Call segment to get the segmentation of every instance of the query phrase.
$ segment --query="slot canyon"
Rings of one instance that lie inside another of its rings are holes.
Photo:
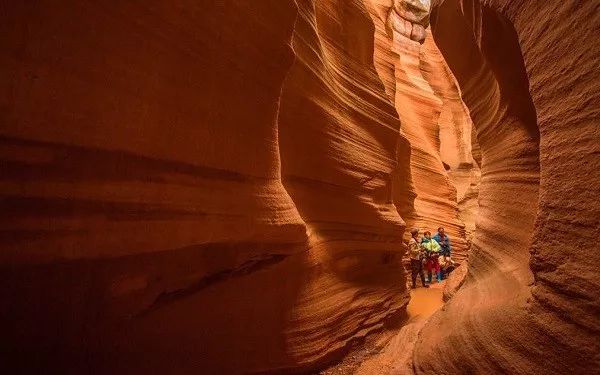
[[[1,237],[0,246],[0,369],[2,373],[119,374],[535,374],[598,373],[600,364],[600,271],[596,270],[600,215],[600,0],[343,0],[61,1],[3,1],[1,7],[0,182]],[[452,258],[458,266],[445,281],[411,290],[407,245],[412,227],[435,232],[443,226],[452,241]]]

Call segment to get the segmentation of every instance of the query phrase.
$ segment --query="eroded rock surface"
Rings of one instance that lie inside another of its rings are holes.
[[[376,39],[374,60],[377,70],[385,85],[388,96],[394,103],[402,123],[401,130],[409,141],[411,150],[409,192],[404,187],[407,181],[405,175],[397,175],[394,181],[394,201],[400,213],[410,227],[414,226],[434,232],[442,225],[453,239],[454,257],[459,262],[466,258],[469,245],[458,202],[464,201],[463,208],[476,203],[476,189],[479,177],[471,152],[471,139],[472,125],[468,112],[461,99],[455,80],[432,40],[423,29],[423,38],[413,39],[400,27],[404,22],[413,23],[426,27],[429,21],[428,13],[418,17],[409,15],[396,9],[415,9],[410,2],[372,0],[370,9],[375,26]],[[470,229],[474,231],[473,216],[465,214]],[[398,159],[399,165],[405,164],[406,160]],[[403,149],[405,145],[399,144],[397,149]],[[429,6],[426,1],[422,7]],[[472,189],[466,194],[472,184]]]
[[[386,93],[373,64],[374,31],[372,22],[362,1],[298,1],[299,9],[292,45],[297,58],[285,80],[280,107],[279,130],[283,182],[307,227],[309,237],[307,257],[308,268],[301,270],[306,280],[299,293],[296,305],[290,315],[287,346],[288,354],[299,364],[318,362],[375,329],[381,329],[387,319],[402,312],[408,300],[401,260],[403,251],[402,236],[405,225],[393,203],[391,174],[397,169],[397,153],[408,159],[408,148],[395,150],[400,138],[398,116]]]
[[[591,243],[598,235],[599,208],[594,199],[599,193],[596,180],[600,148],[596,122],[600,114],[600,90],[594,79],[600,57],[598,4],[594,2],[534,1],[522,2],[480,1],[453,1],[438,2],[431,21],[435,40],[458,81],[475,126],[480,147],[482,178],[480,189],[478,222],[466,282],[448,304],[425,325],[415,351],[414,362],[416,372],[425,374],[486,373],[514,373],[518,374],[588,372],[599,367],[600,298],[595,267],[590,263],[585,243]]]
[[[395,149],[402,140],[398,116],[373,65],[374,26],[362,1],[230,1],[174,4],[156,1],[105,5],[90,3],[13,2],[3,8],[2,19],[2,117],[0,132],[3,240],[1,245],[2,281],[2,331],[15,362],[36,353],[32,366],[84,372],[189,372],[234,373],[294,368],[305,370],[339,355],[346,345],[383,326],[387,319],[402,312],[408,300],[401,261],[404,223],[392,201],[391,173],[408,174],[408,162],[397,172],[397,159],[408,159],[409,148]]]
[[[469,235],[478,223],[468,268],[462,267],[446,294],[450,300],[442,310],[397,337],[387,360],[401,359],[399,369],[421,373],[587,373],[598,367],[599,300],[595,266],[588,254],[598,236],[598,193],[600,92],[594,81],[600,56],[598,6],[593,2],[532,1],[526,2],[446,0],[434,2],[430,18],[428,1],[356,0],[265,0],[259,1],[83,3],[69,0],[58,5],[50,2],[7,2],[0,17],[2,82],[0,100],[0,203],[3,234],[0,246],[2,350],[13,364],[63,372],[136,373],[242,373],[283,370],[310,371],[339,356],[346,348],[402,314],[408,299],[401,259],[404,226],[445,227],[454,238],[456,259],[465,258]],[[434,42],[425,30],[431,18]]]

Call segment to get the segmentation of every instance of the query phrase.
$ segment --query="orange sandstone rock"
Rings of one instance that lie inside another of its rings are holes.
[[[396,151],[400,124],[395,110],[373,65],[373,23],[362,1],[298,1],[299,11],[292,44],[297,59],[288,74],[283,88],[279,120],[279,137],[282,167],[282,180],[306,225],[309,236],[307,258],[309,265],[305,270],[305,283],[299,292],[295,308],[291,311],[287,337],[287,353],[300,365],[316,363],[376,329],[381,329],[387,319],[403,311],[408,300],[401,260],[403,252],[402,237],[405,225],[393,204],[391,176],[397,166]]]
[[[474,171],[471,154],[471,123],[468,112],[463,104],[455,81],[430,36],[423,46],[418,42],[410,39],[410,35],[405,32],[405,23],[420,22],[420,26],[427,26],[428,17],[410,17],[396,9],[414,8],[410,2],[400,2],[372,0],[370,10],[375,26],[376,41],[374,59],[376,68],[385,85],[387,94],[394,102],[402,123],[402,130],[410,142],[411,156],[410,162],[411,172],[408,181],[406,173],[394,175],[394,200],[401,216],[407,220],[409,226],[415,226],[435,232],[439,226],[444,226],[453,240],[455,259],[461,261],[465,259],[468,247],[463,223],[460,219],[458,201],[463,200],[468,186],[477,184],[478,174]],[[397,148],[402,151],[407,145],[399,143]],[[407,161],[399,158],[399,166]],[[476,197],[476,193],[468,195],[469,198]],[[461,194],[457,198],[457,185]]]
[[[600,309],[596,265],[590,261],[589,244],[596,242],[599,216],[597,174],[600,146],[596,122],[600,114],[600,90],[595,80],[600,51],[596,36],[600,23],[595,2],[536,1],[521,2],[448,0],[437,5],[432,17],[432,26],[435,40],[460,85],[464,101],[470,110],[480,147],[482,179],[480,186],[478,224],[465,283],[448,304],[425,325],[415,350],[414,367],[418,374],[511,373],[515,374],[593,372],[600,364],[598,337]]]
[[[110,373],[185,372],[233,373],[286,369],[309,369],[339,355],[349,344],[384,326],[387,319],[402,312],[408,300],[401,261],[404,223],[393,203],[391,180],[397,169],[397,144],[402,141],[398,116],[373,65],[374,26],[362,1],[266,1],[257,2],[223,1],[210,4],[157,2],[102,4],[15,2],[3,7],[1,45],[3,50],[2,125],[0,132],[3,239],[1,245],[2,284],[0,288],[2,332],[10,357],[16,362],[36,356],[28,365],[79,373],[91,370]],[[408,173],[408,150],[405,146],[402,169]]]
[[[588,373],[598,367],[599,304],[595,265],[588,254],[597,241],[600,212],[597,197],[599,90],[594,81],[600,49],[595,37],[599,24],[595,2],[464,0],[435,1],[430,18],[429,1],[357,0],[289,0],[197,2],[124,2],[107,5],[69,1],[57,5],[47,1],[6,3],[0,17],[2,82],[0,100],[0,203],[3,234],[0,244],[0,323],[7,360],[0,364],[76,373],[234,373],[314,370],[404,312],[408,298],[401,261],[405,225],[434,229],[443,224],[454,239],[456,260],[463,260],[477,222],[468,268],[460,268],[446,293],[449,303],[429,319],[402,331],[384,358],[417,373]],[[431,17],[434,42],[425,30]]]

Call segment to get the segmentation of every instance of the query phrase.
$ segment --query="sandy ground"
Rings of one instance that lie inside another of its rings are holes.
[[[442,294],[445,282],[432,284],[430,288],[424,288],[420,287],[411,291],[411,300],[407,307],[407,316],[402,325],[396,330],[387,331],[370,338],[362,345],[357,347],[345,357],[343,361],[319,373],[323,375],[346,374],[376,375],[383,374],[407,374],[412,372],[412,363],[411,359],[412,347],[418,336],[419,331],[427,318],[440,308],[443,304]]]
[[[433,283],[430,288],[422,288],[420,287],[411,291],[411,299],[407,307],[407,311],[409,322],[413,322],[426,319],[436,311],[443,305],[442,294],[445,283],[445,280],[440,283]]]

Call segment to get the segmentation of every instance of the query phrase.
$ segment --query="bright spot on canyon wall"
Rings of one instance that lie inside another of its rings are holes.
[[[1,369],[5,373],[208,373],[319,372],[371,338],[385,337],[380,358],[351,371],[372,374],[537,374],[592,373],[600,367],[600,288],[595,249],[599,239],[600,99],[598,72],[600,57],[600,6],[597,1],[405,0],[264,0],[97,2],[6,1],[0,13],[1,78],[0,94],[0,207],[1,211],[0,272]],[[443,225],[453,239],[455,260],[461,264],[444,286],[444,307],[407,330],[406,309],[411,295],[406,287],[405,254],[408,227],[434,229]]]

